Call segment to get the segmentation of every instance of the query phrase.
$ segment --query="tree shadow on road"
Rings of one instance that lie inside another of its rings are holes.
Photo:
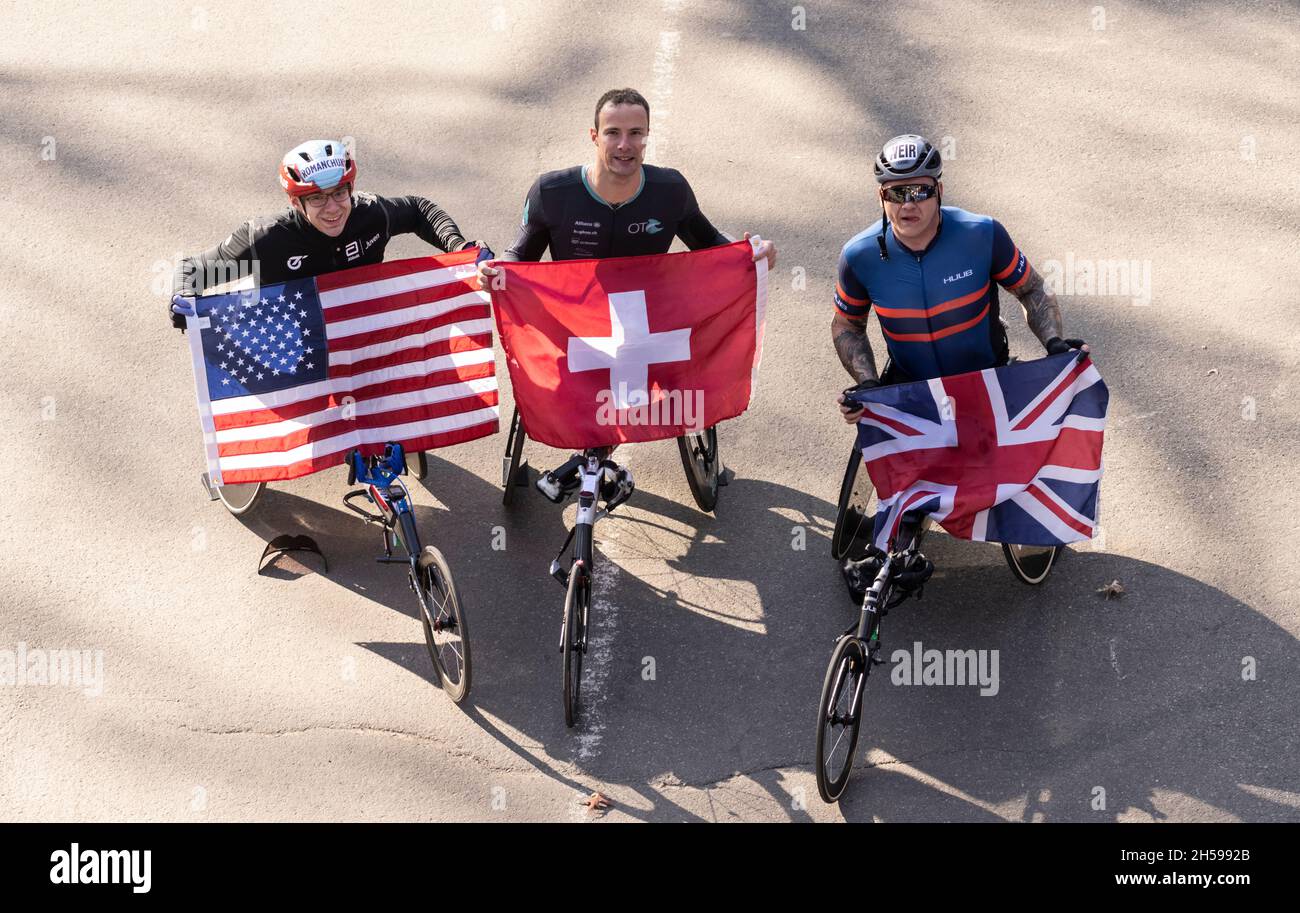
[[[815,797],[777,772],[811,765],[816,703],[833,640],[856,616],[827,548],[835,508],[831,501],[775,483],[739,478],[723,491],[716,517],[642,488],[623,509],[597,526],[598,563],[593,643],[604,643],[602,659],[590,658],[582,719],[573,731],[562,722],[558,641],[563,591],[545,573],[566,529],[561,511],[524,489],[511,509],[500,506],[500,488],[435,456],[416,510],[423,536],[447,554],[469,613],[476,668],[468,716],[532,767],[575,790],[597,783],[623,787],[639,796],[633,816],[674,821],[702,816],[672,798],[682,786],[706,790],[714,818],[742,815],[747,806],[778,803],[795,820]],[[996,546],[931,535],[926,550],[939,567],[923,596],[894,610],[881,629],[887,660],[895,649],[997,650],[997,693],[981,697],[979,687],[894,685],[888,663],[869,681],[858,768],[839,809],[849,820],[1102,820],[1159,815],[1175,800],[1181,817],[1298,818],[1287,764],[1296,746],[1290,711],[1297,698],[1295,640],[1254,609],[1188,577],[1137,560],[1099,552],[1068,552],[1043,587],[1028,587],[1013,580]],[[261,509],[314,535],[331,560],[331,580],[411,618],[411,642],[361,644],[436,686],[403,572],[372,563],[379,541],[348,513],[273,489]],[[1126,595],[1110,602],[1094,591],[1116,578]],[[541,746],[539,753],[524,748],[493,719]],[[263,520],[246,524],[265,538],[273,525]]]

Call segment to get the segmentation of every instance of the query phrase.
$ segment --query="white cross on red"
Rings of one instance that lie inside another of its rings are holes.
[[[618,409],[649,405],[648,366],[652,364],[690,360],[690,328],[651,333],[649,329],[647,308],[644,290],[609,294],[611,335],[607,337],[570,337],[568,344],[568,369],[573,372],[606,369],[610,371],[610,388]]]

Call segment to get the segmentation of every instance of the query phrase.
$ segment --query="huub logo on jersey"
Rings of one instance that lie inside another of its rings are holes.
[[[628,232],[632,234],[644,233],[649,234],[655,234],[662,230],[663,227],[660,221],[656,219],[650,219],[642,223],[631,223],[628,227]]]
[[[292,270],[296,270],[301,267],[303,262],[309,255],[297,255],[289,258],[286,262],[287,267]]]
[[[973,275],[974,270],[972,268],[958,274],[946,277],[943,280],[944,284],[957,281],[970,276]]]

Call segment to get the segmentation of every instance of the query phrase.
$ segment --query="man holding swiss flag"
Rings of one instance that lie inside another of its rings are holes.
[[[479,264],[480,281],[491,293],[498,327],[509,365],[516,402],[529,436],[548,445],[575,450],[676,437],[688,431],[700,431],[747,409],[762,349],[767,270],[776,264],[776,246],[756,236],[733,243],[705,218],[686,179],[676,170],[642,164],[649,132],[649,106],[643,96],[631,88],[607,91],[598,102],[590,135],[596,154],[594,163],[540,175],[527,194],[519,236],[502,258]],[[561,502],[578,486],[578,459],[572,459],[559,470],[541,475],[537,487],[553,501]],[[676,236],[694,253],[666,254]],[[553,262],[535,264],[549,248]]]

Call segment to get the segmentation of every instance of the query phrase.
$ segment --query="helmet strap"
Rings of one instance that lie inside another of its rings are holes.
[[[882,217],[882,227],[881,232],[877,239],[878,241],[881,259],[887,261],[889,257],[886,244],[885,234],[889,227],[889,221],[882,201],[881,207]]]

